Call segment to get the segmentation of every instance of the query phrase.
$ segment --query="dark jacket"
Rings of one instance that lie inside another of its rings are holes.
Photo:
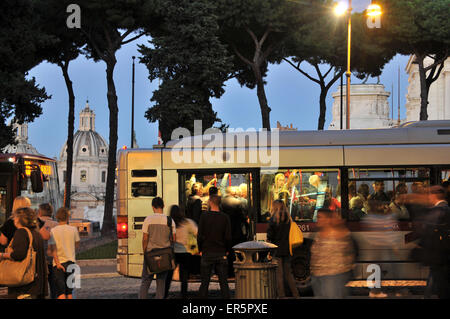
[[[186,217],[191,219],[194,220],[198,225],[199,223],[200,217],[202,213],[202,202],[199,196],[195,195],[193,196],[189,196],[187,203],[186,216]]]
[[[199,223],[197,239],[199,249],[203,254],[214,253],[220,253],[224,255],[228,252],[231,252],[231,225],[229,217],[225,214],[221,212],[214,212],[210,211],[202,214]]]
[[[450,251],[449,245],[450,237],[450,209],[446,202],[441,202],[440,204],[431,208],[424,220],[422,227],[421,236],[419,244],[424,250],[423,255],[423,261],[426,265],[435,266],[448,264]]]
[[[36,254],[36,277],[35,281],[27,285],[19,287],[12,287],[8,288],[8,296],[15,298],[20,295],[24,294],[28,294],[38,298],[43,298],[48,295],[47,274],[48,269],[44,249],[44,242],[39,232],[34,228],[31,232],[33,236],[33,242],[32,246]],[[13,251],[11,254],[11,258],[16,261],[21,261],[26,258],[29,246],[29,239],[28,232],[24,229],[17,229],[14,235],[11,247]]]
[[[246,237],[243,231],[243,227],[246,227],[246,219],[243,210],[242,206],[242,202],[238,199],[231,196],[229,196],[222,199],[222,211],[230,217],[231,226],[232,246],[242,242],[246,241]]]
[[[267,240],[272,243],[278,246],[277,251],[276,249],[275,256],[277,257],[290,256],[289,246],[289,242],[290,222],[277,224],[273,219],[271,219],[269,225],[267,233]]]

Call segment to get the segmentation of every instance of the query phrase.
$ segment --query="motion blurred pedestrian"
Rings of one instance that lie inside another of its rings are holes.
[[[430,271],[427,290],[427,297],[432,293],[436,293],[440,299],[446,299],[450,297],[449,285],[450,255],[450,210],[448,204],[445,200],[445,189],[441,186],[434,186],[429,188],[429,203],[431,207],[424,220],[423,229],[419,245],[424,250],[423,259],[424,264],[430,267]]]
[[[300,297],[292,271],[291,262],[291,257],[289,247],[289,238],[290,226],[292,221],[289,214],[286,206],[282,200],[275,200],[272,205],[272,217],[270,220],[269,227],[267,233],[267,240],[272,243],[278,246],[274,255],[274,259],[277,264],[277,292],[279,298],[285,298],[285,291],[284,282],[287,282],[289,288],[293,297],[298,298]]]
[[[6,253],[0,253],[0,260],[5,259],[9,259],[18,262],[23,261],[27,256],[30,245],[30,238],[32,238],[32,248],[36,253],[35,280],[29,284],[17,287],[8,287],[8,297],[16,299],[43,299],[48,295],[47,274],[47,267],[45,255],[43,239],[37,229],[37,220],[35,211],[31,208],[25,207],[13,211],[13,219],[16,229],[10,246],[10,250]]]
[[[388,261],[395,260],[398,250],[398,248],[401,243],[398,238],[398,234],[392,230],[397,229],[398,222],[391,213],[387,203],[384,201],[378,200],[374,198],[368,199],[368,214],[361,221],[361,225],[366,232],[364,238],[367,246],[373,248],[369,250],[370,255],[368,256],[369,260],[380,261]],[[392,278],[397,278],[397,265],[394,263],[388,263],[383,265],[382,271]],[[369,297],[374,298],[386,298],[387,294],[382,291],[381,287],[370,288]]]
[[[183,299],[187,298],[188,284],[191,257],[191,253],[198,249],[197,240],[198,227],[194,221],[188,218],[186,218],[182,210],[176,204],[170,207],[170,215],[176,226],[176,240],[174,244],[175,261],[179,268],[179,276],[181,283],[181,295]],[[167,298],[171,283],[174,270],[168,272],[166,283],[165,298]]]
[[[314,242],[311,248],[311,272],[312,276],[311,281],[315,298],[345,298],[348,294],[348,289],[346,285],[351,278],[355,260],[355,246],[351,237],[350,231],[346,228],[342,220],[337,212],[326,209],[319,209],[318,214],[317,226],[319,227],[319,231],[314,239]]]

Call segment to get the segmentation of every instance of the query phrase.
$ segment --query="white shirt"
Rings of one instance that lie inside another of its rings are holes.
[[[70,261],[75,262],[75,244],[80,241],[79,234],[77,228],[66,224],[64,225],[59,225],[51,229],[49,243],[49,245],[56,245],[56,249],[59,262],[62,263]],[[54,260],[53,262],[53,266],[57,266]]]

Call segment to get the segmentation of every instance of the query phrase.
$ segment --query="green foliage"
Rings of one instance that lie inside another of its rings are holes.
[[[438,54],[444,50],[448,50],[450,42],[450,4],[448,0],[380,0],[379,2],[383,9],[383,33],[378,40],[395,48],[399,53],[408,55],[417,53],[432,54]]]
[[[76,259],[78,260],[101,259],[115,259],[117,255],[118,243],[117,239],[107,244],[96,247],[83,252],[77,254]]]
[[[13,117],[20,123],[26,122],[31,122],[42,113],[41,103],[49,98],[44,88],[39,88],[34,78],[29,78],[27,72],[42,61],[37,54],[38,49],[47,44],[49,39],[39,31],[39,27],[36,17],[33,13],[33,1],[29,0],[3,0],[0,5],[0,119],[0,150],[5,146],[13,141],[13,134],[12,127],[6,124],[9,118]]]
[[[156,104],[147,110],[146,117],[150,122],[159,121],[159,127],[163,141],[166,142],[171,139],[172,131],[179,127],[188,128],[192,133],[194,129],[194,120],[202,120],[203,129],[211,128],[219,120],[211,105],[210,97],[219,98],[224,92],[223,86],[228,77],[231,67],[231,60],[227,55],[226,49],[217,36],[218,29],[217,18],[214,14],[216,9],[213,2],[205,0],[196,1],[182,0],[166,0],[157,2],[156,9],[161,18],[161,24],[158,28],[150,30],[152,34],[152,39],[149,46],[140,46],[141,61],[148,67],[150,81],[160,78],[161,86],[155,91],[151,100]]]

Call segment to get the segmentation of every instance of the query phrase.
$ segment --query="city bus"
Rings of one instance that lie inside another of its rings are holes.
[[[245,202],[245,213],[250,222],[250,240],[265,241],[270,215],[271,202],[278,198],[284,200],[293,218],[303,232],[305,239],[301,258],[294,258],[293,267],[294,274],[299,284],[306,285],[309,280],[309,263],[308,250],[317,230],[316,224],[317,210],[331,199],[341,213],[357,244],[359,253],[353,275],[355,280],[363,280],[369,276],[368,266],[375,263],[381,267],[382,279],[421,280],[427,278],[428,269],[410,259],[410,253],[416,242],[408,238],[414,227],[410,217],[404,215],[390,228],[370,230],[382,237],[389,236],[393,243],[393,250],[384,252],[369,240],[369,231],[363,227],[362,219],[353,218],[350,195],[353,189],[365,189],[370,193],[374,192],[376,182],[383,185],[385,193],[394,199],[400,183],[409,194],[421,187],[438,184],[450,177],[450,121],[409,122],[397,128],[329,131],[288,131],[219,133],[207,135],[186,136],[170,141],[163,146],[156,146],[152,149],[123,149],[118,152],[117,178],[117,224],[118,234],[117,271],[124,276],[140,277],[143,263],[142,240],[142,225],[145,218],[152,213],[151,201],[156,195],[164,198],[166,214],[172,204],[186,207],[193,185],[200,184],[207,199],[207,188],[213,185],[219,188],[222,196],[233,196]],[[222,144],[228,147],[222,148],[216,146]]]
[[[10,217],[14,199],[18,196],[26,196],[31,200],[32,208],[37,209],[40,204],[45,203],[51,203],[55,209],[62,207],[62,197],[59,191],[56,160],[39,155],[29,154],[16,153],[12,154],[0,154],[0,226]]]

